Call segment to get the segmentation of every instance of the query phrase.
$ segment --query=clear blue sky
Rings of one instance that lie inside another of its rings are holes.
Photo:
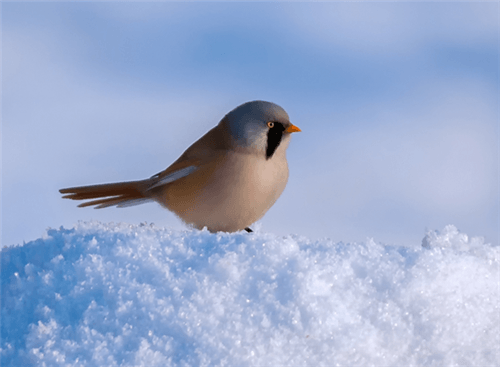
[[[314,238],[329,237],[336,241],[364,241],[368,236],[385,243],[418,245],[427,229],[440,229],[451,223],[470,235],[486,237],[486,241],[498,243],[499,209],[499,3],[264,3],[67,3],[3,2],[2,7],[2,245],[11,245],[40,237],[48,227],[70,226],[79,220],[146,222],[183,229],[183,225],[174,215],[154,204],[124,209],[80,209],[72,201],[60,199],[58,189],[71,186],[140,179],[163,170],[232,108],[248,100],[263,99],[280,104],[303,132],[294,135],[288,153],[291,176],[284,194],[261,222],[262,230],[281,234],[294,233]]]

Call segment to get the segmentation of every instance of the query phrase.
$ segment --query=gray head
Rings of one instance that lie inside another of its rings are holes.
[[[228,124],[231,135],[240,147],[251,148],[265,154],[266,159],[270,159],[282,141],[288,141],[290,133],[300,131],[300,129],[290,123],[288,115],[283,108],[273,103],[264,101],[252,101],[243,104],[237,107],[227,114],[223,120]]]

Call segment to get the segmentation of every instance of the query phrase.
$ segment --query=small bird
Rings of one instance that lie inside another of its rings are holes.
[[[252,232],[249,226],[264,216],[282,193],[287,183],[289,174],[286,151],[290,141],[291,133],[302,131],[290,122],[288,115],[283,108],[273,103],[264,101],[252,101],[243,104],[230,111],[218,124],[188,148],[176,161],[163,171],[147,179],[136,181],[113,183],[60,189],[65,198],[76,200],[90,200],[79,205],[79,207],[94,206],[99,209],[112,206],[125,207],[136,205],[154,200],[173,212],[186,223],[198,229],[205,227],[211,232],[233,232],[243,230]]]

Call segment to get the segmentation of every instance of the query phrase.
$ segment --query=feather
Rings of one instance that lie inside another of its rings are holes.
[[[135,205],[151,200],[143,194],[143,189],[150,180],[144,180],[142,181],[135,181],[86,186],[61,189],[60,192],[64,194],[63,198],[75,200],[80,200],[99,199],[97,200],[93,200],[80,204],[79,207],[84,207],[96,205],[96,208],[103,208],[115,205],[122,207],[126,206]]]

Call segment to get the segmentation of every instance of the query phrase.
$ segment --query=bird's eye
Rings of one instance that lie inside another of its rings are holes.
[[[268,122],[267,125],[269,128],[273,128],[274,126],[274,122]]]

